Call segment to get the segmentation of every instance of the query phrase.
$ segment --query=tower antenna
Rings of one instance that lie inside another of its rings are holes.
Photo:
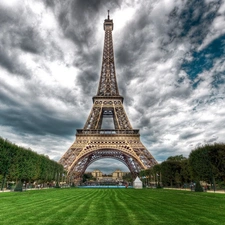
[[[109,14],[110,10],[108,10],[108,21],[110,18]]]

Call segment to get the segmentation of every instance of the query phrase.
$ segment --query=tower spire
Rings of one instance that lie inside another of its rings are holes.
[[[113,24],[113,20],[111,20],[109,14],[109,9],[108,11],[108,19],[105,19],[104,24],[105,35],[103,51],[102,64],[99,85],[97,93],[97,97],[101,96],[108,97],[113,97],[118,96],[116,97],[121,97],[119,94],[117,82],[116,77],[115,65],[114,61],[113,42],[112,38]]]

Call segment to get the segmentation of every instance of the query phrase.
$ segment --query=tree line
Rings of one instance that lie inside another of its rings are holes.
[[[15,182],[19,181],[29,183],[36,181],[42,182],[43,183],[47,182],[58,181],[63,174],[64,170],[62,165],[54,161],[49,159],[48,156],[38,154],[30,149],[26,149],[22,147],[16,145],[0,137],[0,180],[2,184],[1,189],[6,186],[6,180],[11,181],[15,181]]]
[[[163,162],[147,170],[141,171],[140,177],[144,178],[145,183],[149,182],[155,184],[159,186],[174,187],[186,187],[192,183],[196,183],[203,182],[209,185],[215,189],[216,185],[219,188],[225,188],[225,144],[221,143],[216,143],[212,145],[205,145],[192,150],[188,158],[187,158],[182,155],[173,156],[169,157]]]

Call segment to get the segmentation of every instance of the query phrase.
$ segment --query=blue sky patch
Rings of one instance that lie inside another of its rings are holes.
[[[205,70],[210,70],[213,66],[215,58],[216,59],[221,57],[225,52],[225,35],[223,35],[212,42],[205,48],[202,50],[198,52],[193,52],[192,57],[193,57],[192,61],[189,61],[185,60],[181,66],[181,70],[182,69],[188,74],[189,78],[189,79],[193,81],[197,76]]]

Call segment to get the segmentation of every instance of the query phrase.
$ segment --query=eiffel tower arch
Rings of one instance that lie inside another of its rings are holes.
[[[140,140],[139,129],[133,129],[126,114],[123,104],[123,97],[119,95],[119,92],[117,84],[114,57],[112,36],[113,26],[113,20],[111,20],[108,13],[108,17],[104,22],[104,26],[105,35],[102,61],[102,65],[97,95],[93,97],[93,105],[91,111],[83,129],[77,129],[75,142],[72,145],[65,153],[59,161],[68,172],[68,176],[75,180],[79,180],[89,165],[98,160],[104,158],[110,158],[115,159],[125,164],[129,169],[134,179],[140,171],[154,166],[157,162]],[[113,120],[114,129],[103,129],[102,127],[104,118],[109,117]]]

